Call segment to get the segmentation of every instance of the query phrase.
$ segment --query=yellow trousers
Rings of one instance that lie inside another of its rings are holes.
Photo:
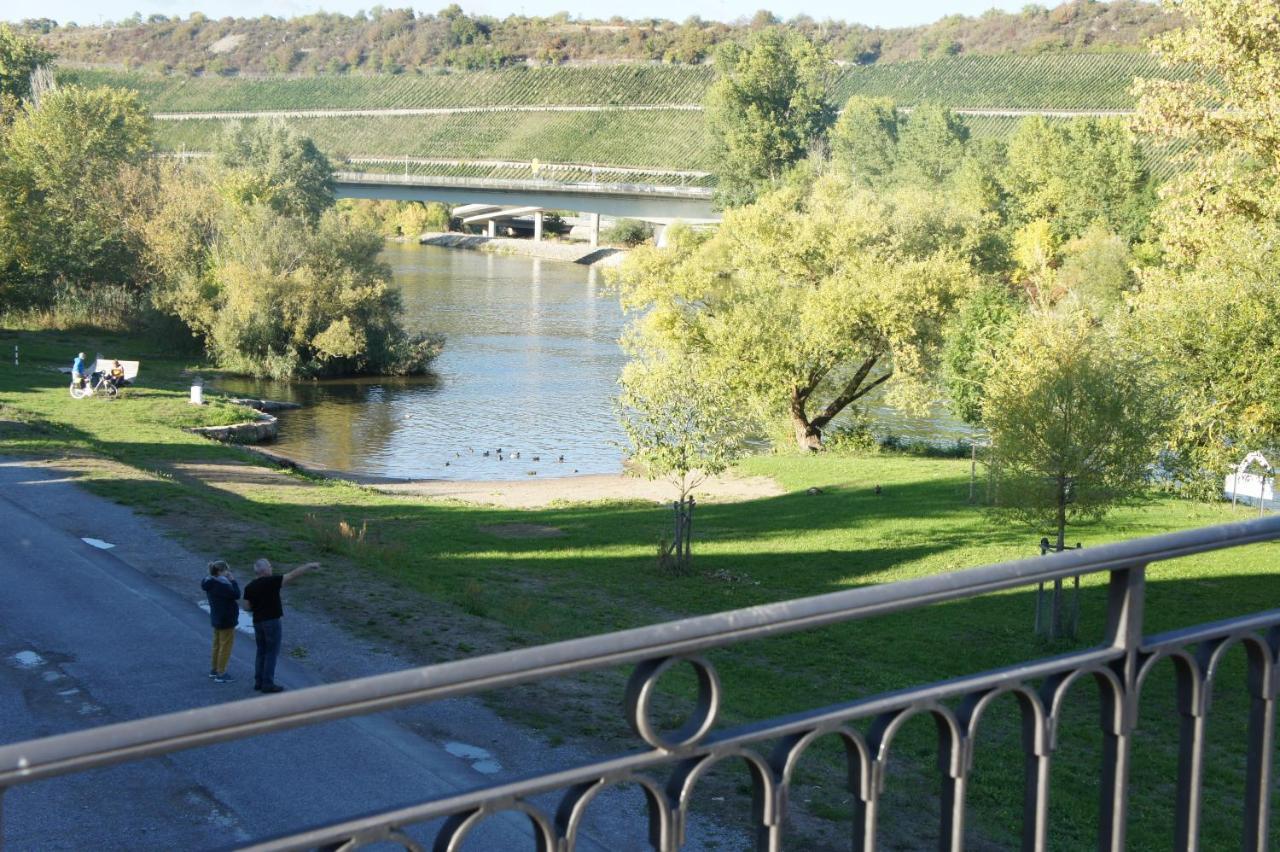
[[[217,674],[225,674],[229,661],[234,641],[235,628],[228,628],[224,629],[215,629],[213,633],[212,658],[211,671]]]

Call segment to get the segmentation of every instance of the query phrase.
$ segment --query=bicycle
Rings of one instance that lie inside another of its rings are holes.
[[[119,389],[106,373],[100,372],[95,372],[87,378],[73,376],[70,387],[70,397],[77,399],[83,399],[91,397],[96,393],[104,393],[109,397],[115,397]]]

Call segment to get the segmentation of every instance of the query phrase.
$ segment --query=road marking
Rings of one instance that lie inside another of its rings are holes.
[[[13,655],[12,659],[19,667],[28,669],[38,667],[45,664],[45,659],[36,652],[29,650],[22,650]]]
[[[444,749],[450,754],[469,762],[474,770],[483,774],[494,774],[501,771],[501,765],[488,750],[462,742],[450,741],[443,744]]]
[[[114,548],[114,544],[96,538],[82,537],[82,541],[96,548],[104,550]]]

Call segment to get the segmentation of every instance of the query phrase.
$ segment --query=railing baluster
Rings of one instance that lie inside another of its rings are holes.
[[[1246,780],[1243,849],[1251,851],[1268,849],[1269,820],[1275,717],[1273,691],[1270,687],[1270,661],[1256,663],[1267,668],[1254,678],[1255,657],[1250,654],[1250,679],[1251,704],[1248,725],[1248,749],[1246,763]]]
[[[1118,732],[1103,732],[1103,748],[1098,848],[1107,852],[1122,852],[1125,848],[1128,782],[1130,755],[1130,730],[1127,725]]]
[[[1051,758],[1051,751],[1046,747],[1043,754],[1038,754],[1033,751],[1026,752],[1025,769],[1022,844],[1023,852],[1044,852],[1047,847]]]
[[[1200,820],[1203,782],[1203,761],[1207,715],[1210,697],[1210,687],[1205,684],[1208,653],[1207,646],[1203,646],[1194,660],[1174,661],[1176,666],[1178,711],[1180,716],[1178,766],[1174,849],[1197,852],[1199,845]]]

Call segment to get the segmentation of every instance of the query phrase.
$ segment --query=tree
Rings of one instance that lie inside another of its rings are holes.
[[[1167,402],[1150,365],[1083,313],[1039,313],[1029,316],[1001,352],[984,385],[983,419],[992,440],[989,461],[998,492],[997,511],[1055,531],[1058,551],[1064,548],[1066,527],[1071,518],[1096,518],[1144,491],[1166,427]]]
[[[913,110],[898,134],[897,157],[898,180],[935,187],[944,183],[961,165],[969,137],[969,130],[963,119],[941,106],[934,104],[923,104]]]
[[[146,248],[144,269],[155,307],[180,319],[203,344],[213,361],[229,370],[274,378],[423,373],[440,350],[442,339],[428,334],[410,334],[403,328],[399,291],[392,287],[390,269],[377,258],[384,242],[378,231],[352,223],[350,216],[330,209],[314,220],[302,215],[286,215],[266,204],[230,199],[220,191],[218,181],[236,177],[212,163],[165,164],[154,182],[149,200],[130,221]]]
[[[1099,221],[1087,229],[1079,236],[1067,242],[1061,249],[1062,261],[1057,274],[1059,288],[1072,297],[1084,310],[1089,310],[1096,318],[1103,318],[1122,304],[1126,296],[1135,290],[1137,281],[1134,260],[1127,241],[1124,237],[1111,232]]]
[[[1186,492],[1204,499],[1219,493],[1223,475],[1250,450],[1270,450],[1280,446],[1280,318],[1280,223],[1237,216],[1205,224],[1204,247],[1191,266],[1168,265],[1142,271],[1140,290],[1133,299],[1130,336],[1150,352],[1161,375],[1177,392],[1177,406],[1171,426],[1173,456],[1167,463]]]
[[[0,24],[0,126],[6,124],[15,115],[21,103],[29,99],[31,94],[31,77],[38,67],[52,63],[53,55],[42,48],[34,37],[19,35],[8,24]]]
[[[929,374],[939,352],[942,320],[975,282],[974,271],[983,220],[923,191],[903,190],[882,199],[837,175],[826,175],[810,187],[788,186],[747,207],[729,212],[715,236],[700,236],[678,227],[668,232],[670,249],[638,248],[618,273],[624,307],[641,312],[624,341],[634,356],[675,358],[697,354],[696,363],[731,387],[741,416],[758,424],[779,415],[789,420],[800,448],[820,449],[823,430],[848,406],[887,381],[891,399],[904,407],[923,408],[932,397]]]
[[[1027,308],[1004,285],[990,284],[976,290],[948,324],[944,335],[943,372],[948,392],[949,405],[953,414],[970,425],[980,425],[983,421],[984,387],[998,361],[1000,353],[1020,324]]]
[[[0,269],[8,269],[8,276],[41,286],[60,278],[82,284],[129,281],[134,270],[135,251],[116,202],[121,193],[120,178],[123,169],[143,164],[151,151],[151,123],[135,92],[105,87],[89,89],[69,85],[45,95],[38,108],[28,104],[19,113],[0,143],[0,183],[6,190],[0,198],[0,232],[5,236],[0,248]]]
[[[697,355],[665,359],[644,358],[630,361],[623,370],[618,406],[620,420],[631,446],[630,458],[639,464],[648,479],[671,477],[681,504],[706,477],[721,474],[745,452],[747,436],[735,409],[731,390],[721,376],[697,363]]]
[[[1190,0],[1176,4],[1187,25],[1160,38],[1154,46],[1164,63],[1191,69],[1178,80],[1142,80],[1137,83],[1139,129],[1188,148],[1183,170],[1163,187],[1155,219],[1160,228],[1161,266],[1139,272],[1139,292],[1135,298],[1132,333],[1157,357],[1160,371],[1178,391],[1178,406],[1173,428],[1171,467],[1185,491],[1202,497],[1219,492],[1222,475],[1249,450],[1280,445],[1280,353],[1274,330],[1280,326],[1280,276],[1280,122],[1280,40],[1276,40],[1277,10],[1273,0]]]
[[[278,213],[315,220],[334,203],[333,169],[329,161],[312,142],[281,122],[268,121],[233,124],[218,142],[216,153],[217,162],[226,172],[221,184],[230,199],[241,204],[266,204]]]
[[[770,183],[778,180],[787,169],[805,157],[816,140],[820,139],[834,120],[834,111],[827,99],[827,86],[833,66],[826,55],[800,34],[779,28],[769,28],[753,33],[745,46],[729,43],[723,45],[717,56],[718,75],[705,100],[706,124],[711,140],[717,177],[717,202],[726,208],[751,202]]]
[[[1133,134],[1120,120],[1089,118],[1060,122],[1037,116],[1023,119],[1009,144],[1006,181],[1013,200],[1014,220],[1022,223],[1042,219],[1050,223],[1059,242],[1081,235],[1096,222],[1132,241],[1143,235],[1154,201],[1144,156]]]
[[[847,101],[830,134],[831,159],[836,165],[849,171],[857,181],[869,186],[879,185],[893,173],[901,119],[891,99],[854,96]]]

